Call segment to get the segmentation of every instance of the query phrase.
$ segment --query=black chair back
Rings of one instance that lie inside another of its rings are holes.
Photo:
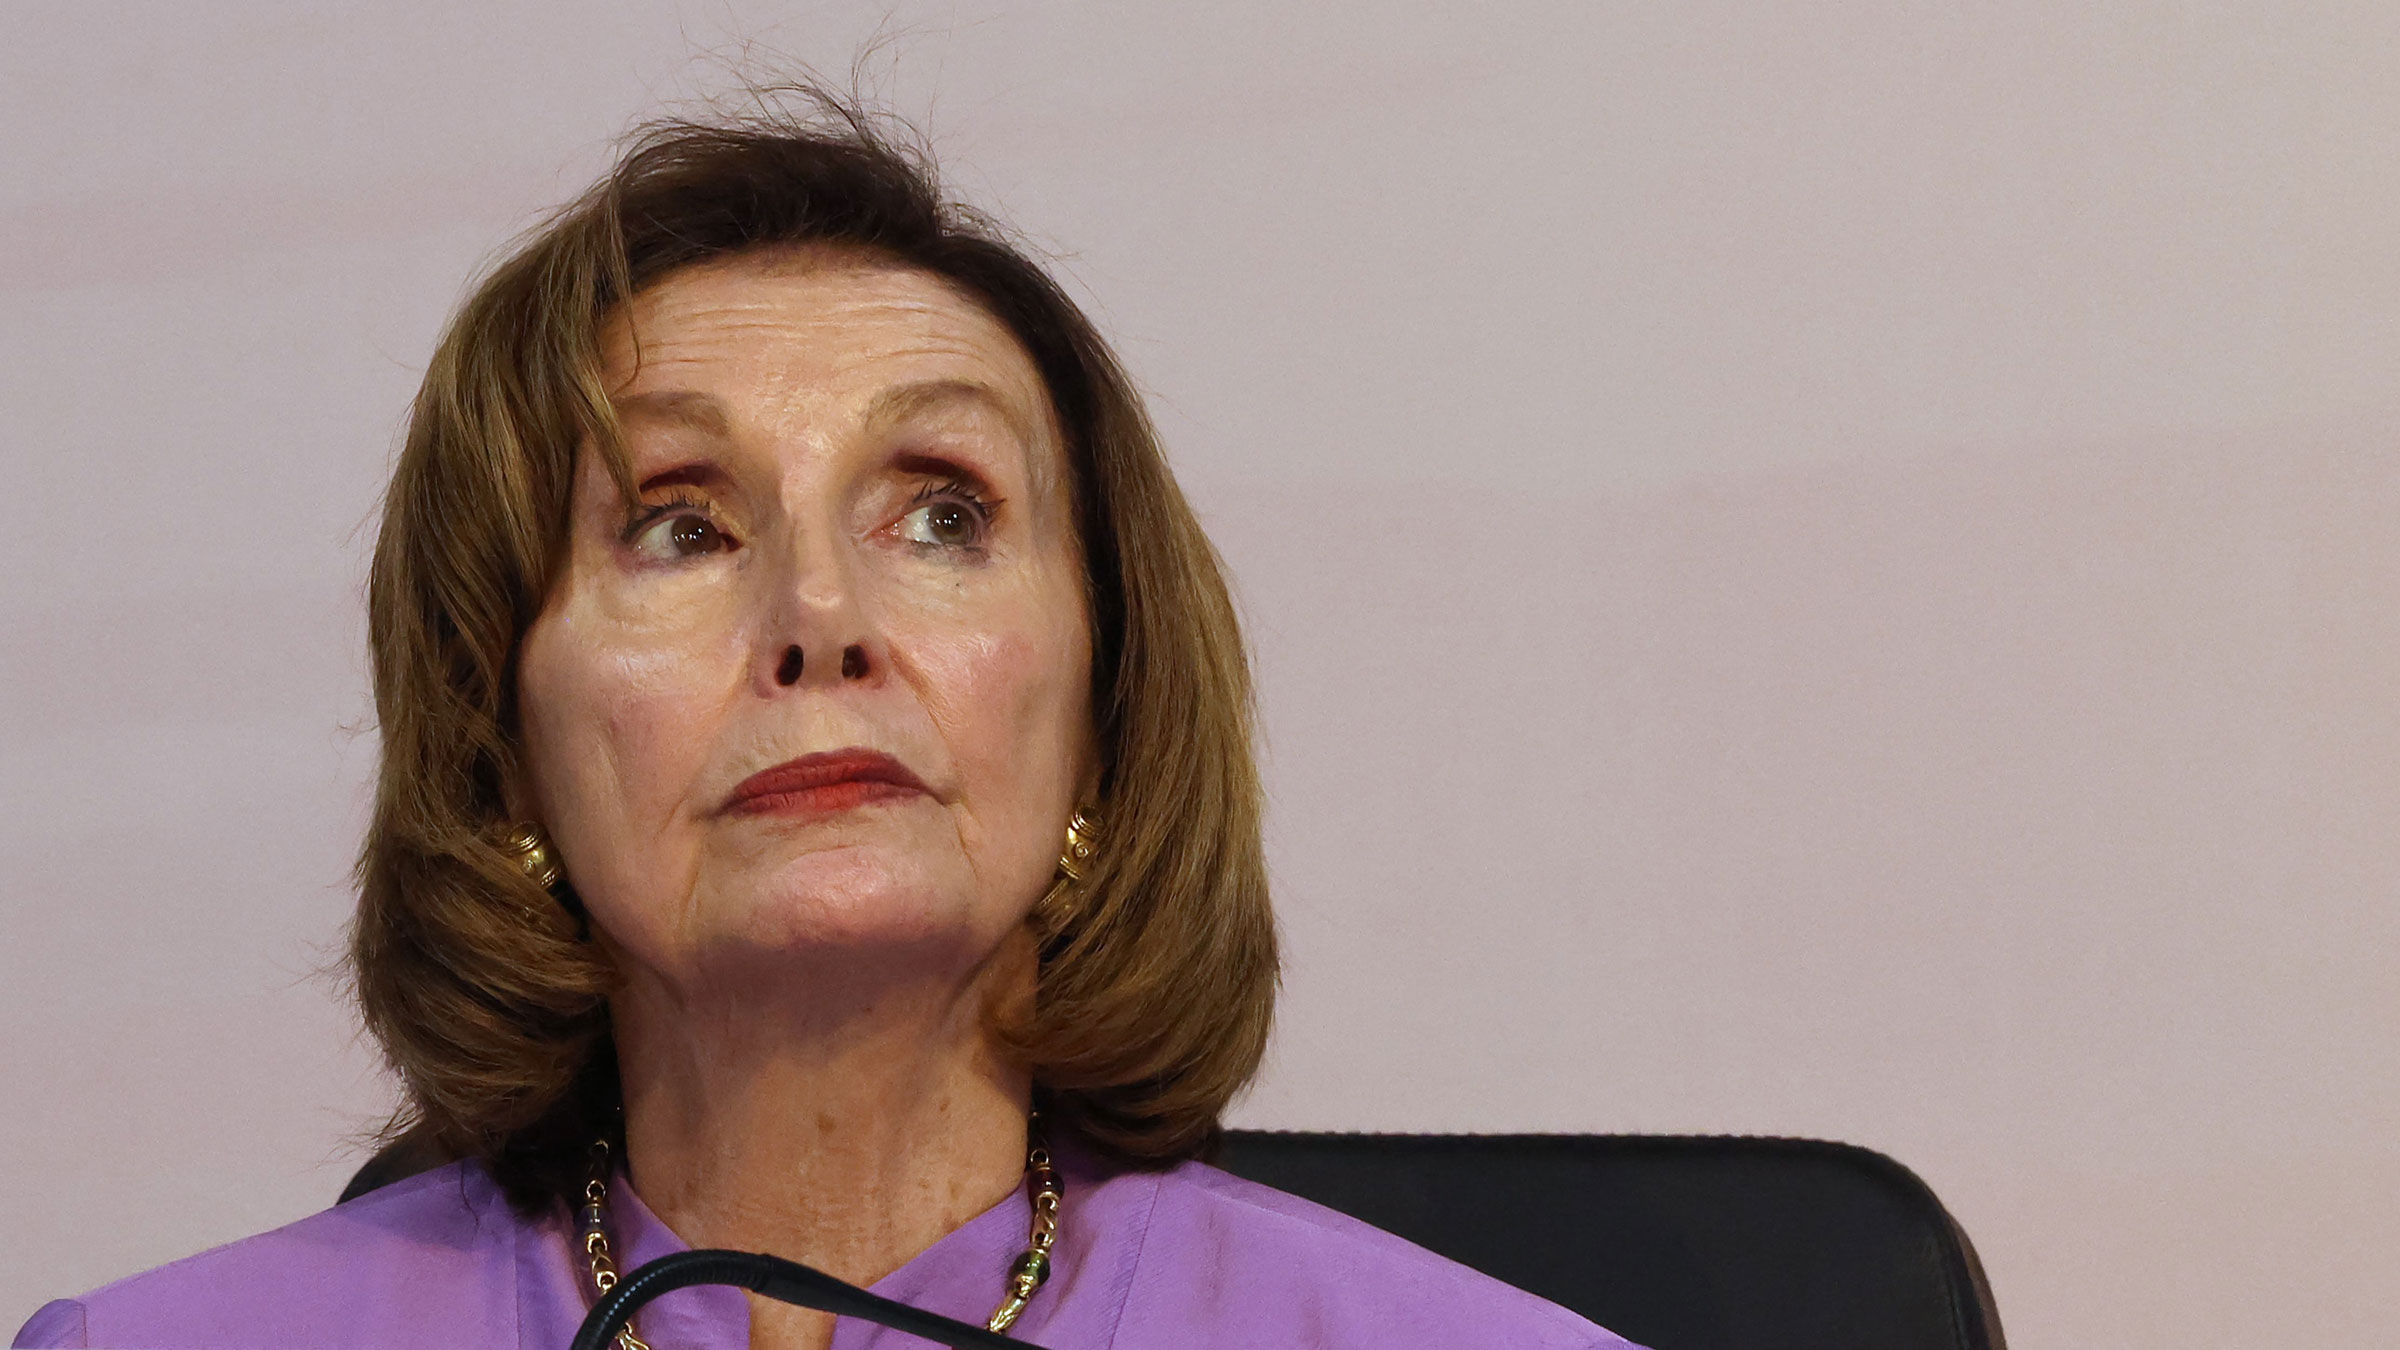
[[[1920,1179],[1889,1157],[1851,1145],[1790,1139],[1659,1136],[1313,1134],[1233,1131],[1214,1160],[1229,1171],[1339,1210],[1567,1307],[1653,1350],[2004,1350],[1999,1321],[1977,1258],[1962,1231]]]

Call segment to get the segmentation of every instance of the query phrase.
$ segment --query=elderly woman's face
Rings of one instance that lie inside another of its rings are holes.
[[[1087,612],[1060,433],[1037,369],[1004,326],[934,276],[820,250],[725,260],[672,273],[629,306],[634,342],[616,332],[607,365],[641,500],[630,513],[595,455],[582,456],[567,567],[524,640],[518,680],[528,775],[525,808],[546,826],[595,921],[622,956],[679,986],[707,980],[744,955],[834,950],[972,967],[1018,923],[1051,877],[1065,819],[1094,777]]]

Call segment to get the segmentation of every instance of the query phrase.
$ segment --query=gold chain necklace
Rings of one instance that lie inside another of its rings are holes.
[[[1030,1118],[1026,1181],[1032,1214],[1028,1244],[1011,1265],[1003,1299],[989,1318],[986,1328],[995,1333],[1007,1331],[1050,1275],[1050,1254],[1057,1232],[1062,1190],[1052,1159],[1041,1138],[1037,1116]],[[607,1234],[607,1182],[612,1173],[606,1139],[594,1141],[591,1172],[578,1218],[589,1288],[594,1302],[606,1296],[620,1281]],[[629,1320],[617,1337],[618,1350],[651,1350]]]

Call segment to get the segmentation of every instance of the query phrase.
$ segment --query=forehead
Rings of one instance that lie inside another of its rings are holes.
[[[755,252],[681,268],[643,290],[603,335],[604,376],[616,397],[666,390],[700,390],[734,403],[778,405],[869,399],[891,385],[944,380],[986,385],[1029,434],[1052,423],[1049,399],[1032,360],[1011,332],[984,308],[939,276],[853,251],[814,246]]]

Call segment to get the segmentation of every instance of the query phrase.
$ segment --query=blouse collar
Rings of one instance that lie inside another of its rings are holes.
[[[1028,1241],[1032,1207],[1021,1185],[869,1287],[872,1293],[981,1326],[1001,1299],[1008,1270]],[[1117,1279],[1077,1279],[1080,1268],[1096,1264],[1113,1272],[1118,1260],[1097,1256],[1113,1244],[1102,1241],[1110,1214],[1121,1206],[1096,1203],[1110,1173],[1070,1136],[1050,1144],[1062,1181],[1060,1232],[1050,1281],[1033,1299],[1015,1329],[1038,1342],[1042,1329],[1064,1316],[1078,1325],[1100,1314],[1112,1324],[1119,1309],[1082,1306],[1063,1315],[1059,1305],[1073,1298],[1085,1305],[1102,1298],[1121,1305],[1125,1291]],[[644,1339],[657,1350],[748,1350],[750,1309],[744,1291],[730,1286],[696,1286],[664,1294],[635,1317]],[[619,1169],[610,1196],[617,1264],[624,1273],[665,1255],[689,1250],[689,1245],[647,1207]],[[902,1342],[897,1334],[846,1317],[837,1322],[832,1350],[859,1350]]]

